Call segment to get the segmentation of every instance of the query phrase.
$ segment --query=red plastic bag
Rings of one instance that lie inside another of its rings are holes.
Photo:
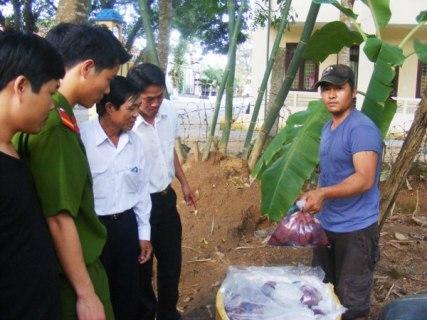
[[[283,246],[306,247],[324,246],[328,245],[328,240],[325,232],[321,226],[319,221],[311,214],[298,211],[283,218],[273,233],[268,242],[268,244],[275,246]]]

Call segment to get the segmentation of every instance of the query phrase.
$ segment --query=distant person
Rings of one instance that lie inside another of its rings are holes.
[[[81,125],[81,137],[86,149],[94,185],[95,210],[100,220],[107,227],[107,240],[101,256],[101,260],[108,274],[112,304],[116,319],[138,320],[139,292],[139,263],[144,263],[150,258],[152,250],[150,239],[150,226],[149,222],[151,206],[151,201],[148,188],[148,166],[144,154],[142,142],[136,133],[131,131],[137,117],[140,102],[139,93],[135,86],[124,77],[116,76],[111,82],[110,91],[97,105],[98,117]]]
[[[19,131],[30,133],[38,133],[53,106],[52,95],[59,87],[59,79],[64,76],[64,67],[60,56],[48,42],[36,35],[13,32],[0,32],[0,319],[36,320],[56,320],[60,318],[58,266],[52,242],[30,175],[24,162],[12,144],[11,139]]]
[[[182,230],[180,218],[176,206],[176,193],[170,185],[174,177],[178,178],[187,205],[195,205],[195,198],[188,183],[174,148],[178,132],[177,116],[170,101],[164,100],[165,82],[165,76],[159,67],[145,62],[130,69],[127,77],[136,84],[140,93],[141,104],[139,110],[140,115],[133,130],[142,138],[145,156],[150,166],[149,187],[152,202],[152,206],[150,222],[151,226],[151,241],[157,261],[157,299],[154,293],[152,285],[152,270],[153,260],[151,259],[145,264],[141,265],[141,292],[142,312],[140,316],[142,320],[179,320],[181,316],[176,308],[179,295],[179,282],[182,256],[181,251]]]
[[[320,87],[321,97],[332,117],[323,127],[320,146],[320,172],[319,187],[302,195],[306,202],[303,210],[310,213],[318,213],[318,217],[329,239],[330,246],[314,249],[314,265],[320,265],[325,272],[325,282],[332,282],[340,301],[347,309],[342,320],[367,319],[370,308],[370,297],[373,286],[373,278],[374,268],[379,258],[379,249],[378,244],[379,236],[377,223],[378,219],[380,195],[379,188],[379,177],[381,165],[382,145],[381,135],[375,124],[365,115],[356,109],[354,105],[356,91],[353,71],[348,66],[337,64],[326,68],[315,86]]]
[[[66,73],[58,91],[53,97],[55,107],[39,134],[29,136],[24,150],[28,155],[28,162],[41,203],[43,213],[47,219],[48,224],[62,269],[60,277],[62,308],[62,319],[114,319],[110,298],[107,275],[99,259],[106,240],[106,230],[95,214],[91,174],[73,111],[73,107],[77,104],[89,108],[101,100],[104,95],[109,92],[110,81],[114,78],[121,64],[127,62],[130,57],[119,42],[109,30],[103,27],[65,23],[56,26],[48,32],[46,38],[60,53],[65,65]]]

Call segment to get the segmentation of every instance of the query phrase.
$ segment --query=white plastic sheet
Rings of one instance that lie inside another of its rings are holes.
[[[312,268],[304,266],[287,266],[285,267],[250,267],[244,268],[230,267],[226,277],[220,289],[224,296],[224,304],[225,310],[230,320],[335,320],[346,310],[339,303],[330,286],[322,282],[325,273],[319,268]]]

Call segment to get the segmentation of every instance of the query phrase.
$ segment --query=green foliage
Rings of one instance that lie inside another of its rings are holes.
[[[260,160],[266,164],[265,167],[251,174],[261,178],[261,189],[262,195],[261,212],[276,220],[280,219],[283,215],[294,202],[306,180],[310,178],[318,163],[319,153],[320,134],[322,128],[330,116],[322,101],[311,101],[307,110],[302,112],[295,113],[288,118],[285,128],[272,141]]]
[[[184,89],[184,76],[183,67],[186,62],[185,55],[187,48],[188,43],[184,39],[180,39],[179,43],[174,47],[172,51],[173,55],[172,67],[169,73],[172,79],[173,84],[175,88],[177,88],[180,93],[182,93]]]
[[[418,56],[419,60],[423,62],[423,63],[427,63],[427,43],[422,43],[420,40],[416,39],[414,41],[414,50]]]
[[[368,58],[371,62],[375,62],[376,61],[381,48],[382,42],[381,40],[375,37],[369,37],[365,44],[364,48],[364,52]]]
[[[416,17],[416,21],[420,24],[424,22],[427,22],[427,10],[423,11],[421,11],[419,15]]]
[[[359,32],[352,31],[347,27],[345,23],[339,21],[335,21],[327,24],[313,34],[306,48],[304,55],[305,59],[309,59],[317,62],[325,60],[330,54],[337,53],[344,47],[350,47],[354,45],[357,45],[363,42],[363,38]],[[325,43],[329,44],[326,47]]]
[[[224,72],[224,69],[218,67],[208,66],[208,68],[202,71],[202,76],[201,74],[200,82],[204,84],[205,85],[207,85],[215,87],[215,88],[219,86]]]
[[[390,4],[389,5],[390,0],[362,0],[362,2],[366,4],[370,9],[374,19],[376,26],[380,29],[384,28],[388,23],[391,17]]]
[[[208,0],[173,0],[173,17],[172,26],[179,31],[184,38],[188,40],[199,40],[204,50],[216,53],[227,54],[230,40],[228,33],[228,23],[223,20],[223,16],[227,14],[227,0],[216,1]],[[249,29],[245,18],[242,22],[242,26],[237,39],[238,44],[244,42],[247,38],[246,31]],[[247,6],[244,12],[245,17],[249,14]]]
[[[32,0],[14,0],[13,13],[8,16],[3,16],[1,12],[0,13],[0,24],[7,29],[15,29],[19,24],[21,31],[46,33],[46,29],[52,26],[56,12],[56,8],[52,1]],[[0,10],[2,9],[1,6],[9,5],[13,1],[7,0],[0,0]],[[19,18],[19,22],[15,20]]]
[[[268,0],[261,0],[255,2],[255,10],[253,16],[253,24],[252,26],[254,29],[258,27],[265,27],[267,24],[270,16],[271,26],[276,29],[278,28],[282,19],[282,12],[286,4],[289,0],[277,0],[278,7],[276,10],[272,9],[269,13],[268,4]],[[295,19],[297,15],[291,8],[287,17],[288,23],[288,27],[295,23]]]
[[[403,64],[405,58],[401,48],[386,43],[382,43],[376,58],[374,70],[368,87],[362,108],[362,110],[379,128],[383,137],[387,134],[390,124],[397,109],[396,102],[390,99],[390,95],[393,87],[392,82],[395,76],[395,67]]]
[[[352,19],[357,19],[358,15],[353,12],[354,11],[349,8],[345,7],[342,5],[336,0],[313,0],[313,2],[320,4],[330,4],[334,6],[342,12],[349,17],[354,18]]]

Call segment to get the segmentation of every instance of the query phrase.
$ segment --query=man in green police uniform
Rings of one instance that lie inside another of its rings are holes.
[[[102,27],[68,24],[61,24],[50,30],[46,38],[58,51],[62,56],[66,70],[66,74],[57,93],[53,97],[55,108],[50,114],[46,124],[38,135],[30,135],[26,142],[25,152],[32,173],[39,198],[56,248],[56,252],[62,267],[60,277],[62,308],[62,319],[79,319],[89,320],[114,319],[109,293],[107,276],[99,258],[106,239],[106,230],[95,215],[91,175],[72,108],[77,103],[86,107],[90,107],[101,99],[105,93],[109,93],[109,83],[116,74],[120,64],[128,61],[130,57],[110,31]]]

